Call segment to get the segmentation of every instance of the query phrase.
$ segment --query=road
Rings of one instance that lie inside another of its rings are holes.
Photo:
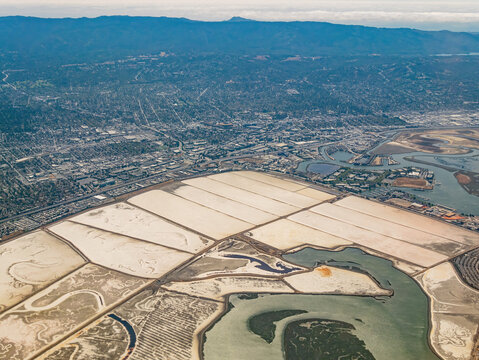
[[[157,173],[143,178],[131,180],[117,185],[110,186],[98,191],[66,200],[41,208],[29,210],[7,218],[0,219],[0,224],[19,219],[25,216],[31,215],[49,210],[64,205],[70,204],[75,202],[93,197],[97,195],[101,195],[107,192],[143,181],[153,179],[159,176],[166,174],[166,170],[165,172]],[[258,155],[257,153],[245,153],[243,154],[233,155],[204,162],[204,166],[211,163],[228,161],[238,159],[254,157]],[[331,142],[325,143],[316,142],[305,144],[301,147],[307,148],[331,145],[337,142]],[[168,173],[174,173],[180,171],[186,170],[192,165],[184,165]],[[285,150],[274,150],[267,153],[271,155],[277,155]],[[153,128],[149,128],[152,130],[159,131]]]
[[[29,210],[13,216],[6,218],[0,219],[0,224],[18,219],[23,217],[52,209],[60,206],[70,204],[82,200],[106,193],[106,192],[130,185],[143,181],[155,178],[162,175],[166,173],[166,171],[161,173],[157,173],[143,178],[131,180],[117,185],[110,186],[98,191],[66,200],[44,207],[36,209]],[[254,154],[243,154],[245,155],[232,156],[205,162],[207,164],[214,162],[224,161],[248,157],[254,156]],[[185,165],[169,172],[173,173],[181,171],[188,169],[191,165]]]

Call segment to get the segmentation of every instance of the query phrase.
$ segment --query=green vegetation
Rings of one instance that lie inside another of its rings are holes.
[[[353,334],[354,326],[346,322],[321,319],[307,319],[292,322],[286,326],[284,337],[284,350],[286,359],[317,359],[326,360],[330,359],[359,360],[374,359],[373,355],[366,348],[365,343]]]
[[[47,87],[53,87],[55,86],[48,81],[49,80],[37,79],[39,80],[32,81],[28,80],[22,81],[18,81],[14,83],[14,86],[21,89],[33,89]]]
[[[367,350],[377,359],[423,360],[439,360],[428,344],[429,322],[429,310],[428,299],[417,282],[405,273],[396,269],[391,261],[368,254],[357,248],[347,248],[341,251],[329,251],[306,248],[298,252],[284,255],[285,260],[302,266],[313,267],[327,262],[330,266],[354,266],[368,273],[376,279],[382,288],[394,290],[394,295],[387,297],[352,296],[346,295],[266,294],[251,300],[243,300],[231,297],[236,307],[220,321],[216,322],[208,331],[208,341],[205,345],[205,359],[224,359],[226,350],[231,354],[241,354],[242,358],[251,359],[265,359],[264,354],[272,354],[267,358],[274,359],[284,358],[285,344],[284,340],[277,339],[270,344],[259,339],[257,334],[248,329],[249,319],[273,310],[290,309],[293,303],[295,309],[305,310],[307,314],[289,318],[277,324],[284,338],[286,324],[301,320],[305,322],[327,318],[330,324],[336,321],[335,329],[344,333],[347,326],[338,322],[342,321],[353,325],[356,330],[351,330],[351,336],[341,335],[345,338],[355,341],[354,334],[365,342]],[[288,359],[328,359],[328,354],[310,357],[304,351],[302,356],[294,356],[290,348]],[[329,346],[335,347],[339,340],[321,345],[321,349],[333,353]],[[346,355],[333,357],[335,359],[352,359]],[[337,333],[330,333],[330,338],[338,337]],[[355,359],[366,359],[357,355]],[[315,333],[310,338],[314,342]]]
[[[248,326],[249,330],[263,338],[266,342],[270,343],[274,340],[276,327],[275,322],[279,321],[288,317],[308,312],[304,310],[281,310],[279,311],[275,311],[262,313],[254,316],[248,319]]]
[[[408,29],[379,29],[370,27],[341,25],[318,22],[285,22],[233,21],[201,22],[182,18],[110,16],[104,16],[96,18],[66,19],[45,19],[29,17],[12,16],[0,18],[0,42],[8,60],[15,61],[21,65],[28,61],[39,64],[52,63],[92,62],[127,56],[136,56],[151,53],[163,49],[167,49],[175,53],[195,53],[206,54],[222,52],[226,54],[299,54],[307,56],[358,55],[380,54],[385,55],[428,55],[444,53],[448,54],[477,52],[479,47],[479,35],[470,33],[430,32]],[[396,71],[393,75],[406,77],[411,75]]]
[[[240,294],[239,293],[238,298],[244,300],[254,299],[258,298],[258,294],[256,293],[245,293],[244,294]]]

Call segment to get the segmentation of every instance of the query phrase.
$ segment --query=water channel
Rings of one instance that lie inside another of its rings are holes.
[[[406,167],[419,167],[434,171],[436,183],[433,190],[420,190],[404,188],[399,189],[424,199],[429,200],[435,204],[444,205],[455,209],[461,213],[479,215],[479,197],[468,193],[467,191],[463,189],[454,176],[454,172],[438,166],[446,166],[469,171],[479,172],[479,151],[475,150],[468,154],[462,155],[437,155],[420,152],[414,152],[403,154],[392,155],[392,158],[400,164],[393,165],[371,166],[359,166],[346,163],[353,155],[343,151],[339,151],[332,154],[333,160],[329,159],[325,153],[325,149],[322,147],[321,152],[324,158],[329,160],[311,160],[303,162],[297,167],[299,171],[303,171],[311,170],[310,166],[322,164],[341,166],[365,170],[377,170],[392,169]],[[425,161],[432,164],[425,164],[412,161],[405,158],[411,158],[421,161]]]
[[[383,288],[393,289],[394,296],[377,298],[362,296],[326,295],[262,295],[254,299],[243,299],[237,296],[231,296],[230,301],[234,307],[217,322],[206,334],[206,341],[204,345],[205,360],[229,359],[262,360],[283,359],[282,344],[282,336],[285,326],[290,322],[302,319],[319,318],[347,322],[355,327],[354,335],[365,342],[367,348],[377,360],[387,359],[416,360],[438,359],[428,346],[428,299],[413,279],[392,266],[390,261],[364,253],[361,249],[349,248],[339,252],[318,250],[307,248],[296,253],[284,256],[286,260],[303,266],[314,266],[318,263],[326,263],[332,266],[355,267],[367,272],[378,281]],[[289,309],[294,310],[306,310],[308,313],[292,316],[276,322],[275,339],[269,344],[260,337],[247,329],[247,321],[250,317],[266,312]]]

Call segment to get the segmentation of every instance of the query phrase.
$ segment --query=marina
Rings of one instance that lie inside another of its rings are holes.
[[[344,151],[336,151],[328,157],[325,148],[321,148],[320,152],[325,159],[335,159],[333,160],[309,160],[301,163],[298,167],[298,171],[314,171],[317,165],[323,166],[327,165],[375,171],[373,170],[379,170],[396,169],[406,167],[420,167],[434,172],[435,176],[435,187],[431,190],[424,190],[405,188],[401,188],[401,190],[437,204],[455,209],[461,213],[479,215],[479,200],[477,196],[470,194],[459,184],[454,175],[454,172],[443,168],[446,166],[459,170],[463,169],[471,171],[479,171],[479,151],[475,150],[466,155],[437,155],[420,152],[415,152],[391,155],[391,157],[397,164],[390,165],[372,166],[363,165],[359,166],[347,162],[354,155]]]

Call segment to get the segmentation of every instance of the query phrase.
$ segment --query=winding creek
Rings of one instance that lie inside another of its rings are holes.
[[[206,334],[206,341],[204,345],[204,359],[211,360],[230,358],[253,360],[283,359],[282,342],[282,335],[286,325],[291,322],[302,319],[319,318],[347,322],[355,327],[354,335],[365,342],[367,348],[377,360],[387,359],[418,360],[438,359],[428,346],[428,299],[414,280],[392,266],[390,261],[364,253],[361,249],[350,248],[337,252],[307,248],[295,253],[283,257],[290,262],[305,266],[315,266],[320,263],[347,268],[356,268],[369,273],[382,287],[394,290],[394,296],[377,298],[362,296],[328,295],[300,295],[296,294],[274,295],[262,295],[254,299],[242,299],[236,295],[229,298],[234,307],[217,322]],[[276,322],[276,337],[270,344],[247,329],[247,320],[252,316],[276,310],[304,310],[308,313],[292,316]]]
[[[252,263],[256,263],[255,267],[259,269],[273,273],[282,274],[287,274],[293,271],[297,270],[301,270],[301,268],[292,267],[292,268],[288,267],[278,262],[276,264],[277,269],[272,267],[263,261],[259,259],[249,256],[238,254],[228,254],[223,256],[227,258],[245,259],[250,261]]]
[[[203,350],[205,360],[212,360],[229,358],[250,360],[255,359],[269,360],[283,358],[283,334],[287,325],[294,321],[315,318],[346,322],[354,326],[354,335],[364,342],[375,359],[430,360],[439,358],[431,351],[428,343],[429,319],[429,305],[427,297],[416,282],[406,274],[393,267],[389,260],[367,254],[357,248],[347,248],[338,252],[306,248],[296,253],[285,255],[285,260],[299,265],[311,267],[320,264],[326,264],[368,273],[384,288],[394,290],[394,296],[375,298],[366,296],[277,294],[263,294],[254,299],[233,295],[229,298],[232,308],[207,331]],[[404,188],[399,189],[436,204],[445,205],[464,213],[479,215],[479,198],[466,192],[459,184],[450,168],[479,172],[479,149],[463,155],[438,155],[419,152],[397,154],[390,156],[399,164],[375,166],[356,166],[346,162],[352,155],[346,152],[339,151],[332,154],[334,160],[328,158],[323,147],[321,151],[325,160],[312,160],[303,162],[298,166],[299,171],[311,170],[323,173],[331,173],[341,166],[369,170],[378,170],[408,167],[418,167],[432,170],[435,174],[436,185],[433,190],[422,191]],[[247,322],[249,318],[263,313],[281,310],[301,310],[307,313],[294,315],[276,322],[275,339],[269,344],[248,329]]]
[[[124,328],[128,334],[129,338],[129,342],[127,350],[127,355],[122,358],[122,360],[126,360],[126,358],[128,358],[130,353],[132,352],[136,345],[137,339],[135,331],[131,324],[126,320],[122,319],[122,318],[115,314],[112,313],[107,315],[107,316],[120,323]]]

